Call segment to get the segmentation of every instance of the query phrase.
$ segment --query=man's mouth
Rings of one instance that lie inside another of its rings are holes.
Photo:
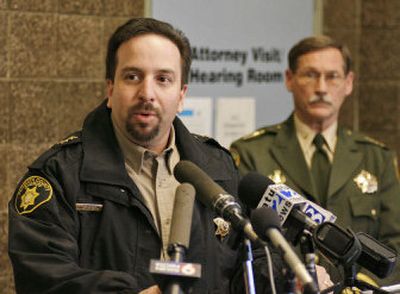
[[[309,102],[311,105],[316,104],[324,104],[331,105],[332,103],[330,98],[325,96],[326,97],[322,96],[314,96],[310,98]]]

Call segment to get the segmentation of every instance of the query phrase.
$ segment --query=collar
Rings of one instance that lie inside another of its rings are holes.
[[[81,180],[114,185],[129,186],[131,181],[126,171],[124,155],[118,143],[112,123],[111,118],[111,110],[106,106],[107,98],[98,107],[88,114],[84,122],[82,130],[82,141],[83,155],[81,173]],[[220,167],[219,161],[213,160],[213,150],[208,148],[206,143],[191,134],[179,118],[175,118],[173,123],[175,135],[175,144],[181,159],[192,161],[200,167],[215,180],[224,180],[229,176]]]
[[[165,158],[169,174],[172,175],[174,167],[179,160],[179,156],[178,151],[175,144],[175,129],[173,125],[171,126],[171,130],[165,150],[159,155],[148,149],[135,143],[130,140],[124,135],[111,116],[113,127],[115,134],[117,140],[127,163],[139,175],[143,169],[144,161],[149,158],[163,157]]]
[[[83,153],[81,173],[80,176],[83,181],[87,181],[101,183],[121,185],[127,186],[131,182],[125,168],[124,158],[115,136],[111,120],[111,111],[107,106],[107,99],[105,99],[97,108],[87,115],[83,124],[82,133],[82,143]]]
[[[296,114],[294,114],[294,123],[296,131],[299,141],[303,143],[305,148],[309,149],[313,145],[312,141],[317,133],[313,130],[307,125],[300,120]],[[325,139],[327,147],[331,153],[334,153],[336,145],[337,139],[337,132],[338,124],[336,120],[335,122],[321,133]]]

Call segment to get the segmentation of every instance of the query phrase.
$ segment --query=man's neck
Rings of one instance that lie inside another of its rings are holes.
[[[300,121],[305,124],[311,129],[317,133],[321,133],[330,127],[337,122],[337,118],[331,118],[323,120],[315,119],[306,119],[302,117],[295,113],[295,114]]]
[[[150,142],[134,142],[134,143],[143,147],[157,154],[162,154],[169,144],[171,131],[169,131],[169,132],[162,137],[163,138],[158,138],[153,140]]]

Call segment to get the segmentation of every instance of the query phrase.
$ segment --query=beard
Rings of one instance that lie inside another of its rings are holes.
[[[126,122],[126,127],[125,125],[127,131],[132,137],[135,141],[144,143],[152,141],[158,135],[160,131],[160,127],[162,119],[160,111],[154,107],[152,103],[146,102],[142,102],[130,108],[128,114],[128,118]],[[156,125],[149,129],[149,123],[135,122],[132,117],[137,113],[142,111],[149,111],[154,112],[158,119],[158,123]]]

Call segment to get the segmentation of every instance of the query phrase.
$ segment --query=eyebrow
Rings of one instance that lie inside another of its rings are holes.
[[[301,71],[313,71],[320,72],[320,70],[316,69],[317,68],[310,66],[306,66],[308,67],[304,67]],[[340,70],[336,69],[331,69],[333,70],[327,70],[322,72],[328,73],[335,72],[339,72],[340,74]]]
[[[126,67],[121,69],[121,73],[132,72],[130,71],[137,72],[145,72],[140,68],[132,66],[128,66]],[[175,71],[173,69],[169,69],[167,68],[165,69],[159,69],[155,72],[160,73],[176,75]]]
[[[141,72],[143,71],[139,68],[135,67],[125,67],[121,69],[121,73],[132,72],[130,71]]]

